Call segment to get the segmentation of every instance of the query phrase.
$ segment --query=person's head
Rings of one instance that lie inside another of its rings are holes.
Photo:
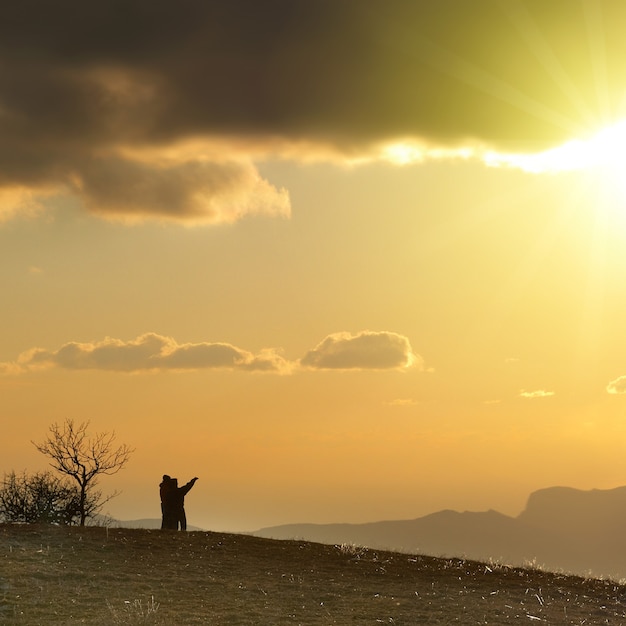
[[[162,480],[164,481],[162,482],[166,482],[172,479],[171,478],[169,475],[168,475],[163,475]]]

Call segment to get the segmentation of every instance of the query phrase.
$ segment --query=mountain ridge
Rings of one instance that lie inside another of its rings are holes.
[[[626,578],[626,539],[621,531],[626,525],[626,486],[603,490],[599,489],[585,490],[558,486],[541,489],[531,493],[523,510],[516,518],[491,510],[478,512],[447,509],[409,520],[389,520],[356,524],[345,523],[325,524],[289,524],[263,528],[251,534],[274,539],[300,539],[330,544],[354,544],[376,549],[389,549],[403,552],[467,558],[522,566],[533,564],[549,570],[617,579]]]

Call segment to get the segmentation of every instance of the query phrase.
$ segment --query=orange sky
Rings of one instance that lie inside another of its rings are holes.
[[[626,484],[624,401],[626,190],[620,183],[623,161],[623,38],[615,26],[626,9],[610,2],[473,2],[420,3],[394,0],[384,4],[277,1],[270,12],[257,3],[185,3],[131,16],[123,27],[109,6],[99,16],[108,36],[92,34],[89,9],[68,0],[71,24],[59,14],[41,15],[48,29],[24,20],[27,8],[14,7],[0,30],[0,48],[16,62],[0,68],[0,242],[0,286],[3,296],[0,354],[0,409],[6,434],[1,445],[4,472],[45,469],[45,460],[29,442],[42,439],[51,422],[90,420],[93,431],[111,430],[136,450],[124,472],[102,481],[103,491],[122,490],[105,511],[121,519],[159,516],[157,487],[162,475],[201,479],[187,497],[189,524],[219,530],[248,530],[288,522],[355,522],[416,517],[443,508],[520,512],[530,491],[552,485],[606,488]]]

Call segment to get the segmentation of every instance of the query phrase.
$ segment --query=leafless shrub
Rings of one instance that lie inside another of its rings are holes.
[[[79,517],[79,505],[80,497],[79,490],[67,480],[63,480],[55,476],[50,472],[41,472],[33,474],[23,473],[18,475],[13,471],[5,475],[0,490],[0,520],[7,522],[38,523],[48,523],[68,525],[77,524]],[[87,506],[91,506],[88,498]]]

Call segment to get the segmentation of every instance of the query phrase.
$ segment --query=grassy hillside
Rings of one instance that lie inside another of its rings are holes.
[[[189,624],[241,625],[324,624],[502,624],[517,623],[582,624],[626,624],[626,588],[615,583],[481,563],[361,549],[353,546],[334,546],[296,541],[280,541],[247,536],[204,532],[181,533],[140,529],[73,528],[44,526],[0,525],[0,624],[50,625],[55,624],[156,624],[181,626]]]
[[[514,518],[493,510],[478,512],[443,510],[416,519],[383,521],[362,523],[292,524],[263,528],[252,534],[275,539],[297,538],[328,544],[354,543],[376,549],[436,555],[457,556],[483,561],[494,559],[510,565],[523,566],[529,562],[538,562],[545,569],[578,575],[611,578],[617,580],[626,579],[626,536],[622,530],[626,525],[626,486],[605,490],[594,489],[586,491],[567,487],[551,487],[531,492],[524,511]]]

